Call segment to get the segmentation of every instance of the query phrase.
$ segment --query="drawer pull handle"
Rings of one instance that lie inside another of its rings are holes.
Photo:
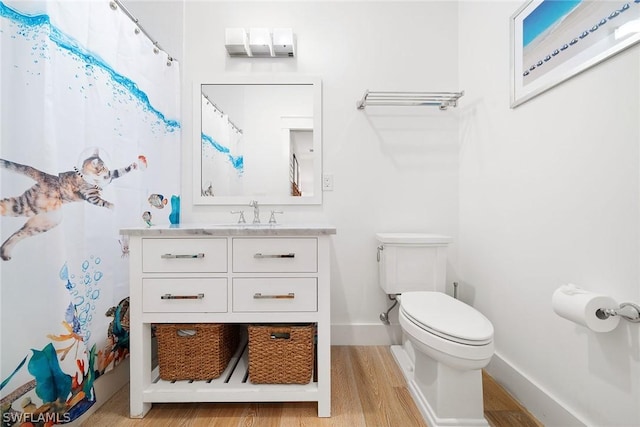
[[[199,254],[165,254],[161,255],[162,260],[163,259],[189,259],[204,258],[206,254],[202,253],[197,253]]]
[[[270,254],[256,253],[255,255],[254,253],[254,258],[295,258],[295,253],[281,254]]]
[[[200,293],[196,295],[179,295],[165,294],[161,296],[162,301],[163,300],[172,300],[193,299],[197,299],[199,300],[204,298],[204,293]]]
[[[295,297],[295,293],[282,294],[268,295],[264,295],[260,293],[255,293],[253,296],[254,299],[294,299]]]

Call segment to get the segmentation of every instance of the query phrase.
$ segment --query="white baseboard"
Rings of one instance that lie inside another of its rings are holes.
[[[69,423],[68,426],[80,426],[118,391],[129,382],[129,359],[127,358],[111,371],[99,377],[94,383],[94,390],[96,398],[96,402],[81,416],[72,423]]]
[[[399,324],[385,325],[381,323],[377,324],[366,323],[368,324],[331,324],[331,345],[351,346],[384,345],[401,344],[402,334],[401,329]]]
[[[518,371],[512,364],[508,362],[498,354],[494,354],[493,358],[485,370],[503,387],[546,427],[571,427],[578,426],[583,427],[588,425],[564,406],[556,399],[526,376]]]

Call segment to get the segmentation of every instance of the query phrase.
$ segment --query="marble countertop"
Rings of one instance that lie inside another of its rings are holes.
[[[122,228],[119,232],[123,235],[138,236],[165,236],[169,237],[192,236],[308,236],[336,234],[336,228],[330,225],[308,224],[277,224],[275,225],[265,224],[179,224],[181,225]]]

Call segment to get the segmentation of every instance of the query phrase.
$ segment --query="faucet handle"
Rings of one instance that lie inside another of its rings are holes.
[[[272,210],[271,213],[269,221],[269,224],[276,224],[277,222],[275,216],[275,214],[283,214],[283,211],[278,211]]]
[[[241,224],[247,223],[246,222],[244,215],[244,211],[240,210],[242,211],[231,211],[231,214],[239,214],[238,222],[236,223]]]

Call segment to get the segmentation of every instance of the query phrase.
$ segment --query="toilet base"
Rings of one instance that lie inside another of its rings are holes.
[[[462,372],[448,367],[411,348],[405,349],[412,344],[408,342],[403,345],[391,345],[391,351],[407,382],[409,390],[424,419],[430,427],[463,427],[488,427],[489,425],[483,414],[481,369]]]

